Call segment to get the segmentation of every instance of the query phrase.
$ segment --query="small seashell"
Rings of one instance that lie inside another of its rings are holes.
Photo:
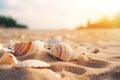
[[[0,58],[0,64],[12,64],[13,65],[18,63],[18,61],[15,57],[14,55],[9,53],[10,54],[5,54],[1,57],[3,58]]]
[[[88,61],[88,59],[85,55],[81,55],[76,59],[79,60],[84,61]]]
[[[0,51],[3,49],[3,45],[1,43],[0,46]]]
[[[80,46],[75,49],[74,50],[72,55],[71,60],[76,60],[79,56],[84,55],[88,54],[87,53],[87,49],[83,48],[85,47]]]
[[[95,54],[96,54],[102,51],[102,49],[98,47],[92,47],[89,51]]]
[[[56,44],[62,42],[62,37],[60,36],[55,36],[57,37],[52,37],[51,39],[46,42],[45,47],[46,49],[50,49]]]
[[[42,50],[44,47],[44,42],[38,41],[40,40],[36,40],[34,41],[30,41],[18,43],[17,42],[14,46],[14,55],[19,56],[26,55],[34,53],[39,53],[41,49]]]
[[[12,52],[10,49],[3,47],[2,43],[1,45],[0,43],[0,54],[8,53]]]
[[[7,48],[4,48],[2,49],[4,53],[11,53],[12,51],[11,50]]]
[[[94,53],[96,54],[102,51],[100,48],[95,48],[93,52]]]
[[[9,40],[8,46],[8,50],[9,49],[13,51],[14,49],[14,45],[15,43],[19,43],[19,41],[15,40]]]
[[[50,67],[50,64],[47,63],[43,61],[37,60],[27,60],[20,62],[13,67],[18,68],[28,68],[32,67],[35,68],[36,66],[36,68],[40,67],[41,68]]]
[[[20,62],[19,62],[13,54],[5,54],[1,57],[3,58],[0,58],[0,64],[7,64],[14,65],[14,67],[18,68],[22,68],[35,67],[39,67],[43,68],[46,67],[50,67],[50,64],[47,63],[43,61],[37,60],[27,60]]]
[[[51,55],[64,61],[70,61],[72,54],[72,49],[70,45],[62,42],[60,43],[58,43],[54,45],[51,49],[49,53]]]

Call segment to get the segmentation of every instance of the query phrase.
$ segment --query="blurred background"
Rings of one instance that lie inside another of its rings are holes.
[[[39,29],[50,30],[67,29],[71,29],[90,28],[119,28],[120,26],[120,1],[118,0],[0,0],[0,27],[13,27],[20,28]]]
[[[118,0],[0,0],[0,42],[8,43],[9,41],[7,40],[14,40],[18,41],[23,40],[39,40],[46,41],[53,37],[54,36],[60,36],[64,41],[68,42],[72,45],[79,45],[79,43],[83,43],[90,42],[92,43],[102,41],[108,42],[109,41],[119,41],[116,43],[119,43],[120,39],[120,1]]]

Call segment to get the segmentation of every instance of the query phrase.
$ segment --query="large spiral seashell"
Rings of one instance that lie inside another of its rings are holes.
[[[60,59],[64,61],[70,61],[72,54],[72,49],[70,45],[62,42],[60,43],[58,43],[53,46],[50,51],[49,54]]]
[[[31,67],[36,68],[34,67],[39,68],[43,68],[50,67],[50,64],[47,63],[43,61],[37,60],[26,60],[21,62],[20,62],[13,67],[18,68],[29,68]]]
[[[40,40],[36,40],[34,41],[30,41],[18,43],[17,42],[14,46],[14,55],[19,56],[30,54],[35,53],[40,53],[38,52],[44,48],[44,42],[38,41]]]
[[[85,59],[83,60],[88,60],[86,56],[85,56],[87,53],[87,51],[84,47],[80,46],[73,50],[72,49],[72,48],[69,44],[61,42],[62,43],[57,43],[57,44],[53,46],[49,52],[49,54],[53,56],[54,57],[55,57],[64,61],[76,60],[80,59],[78,60],[82,60]]]

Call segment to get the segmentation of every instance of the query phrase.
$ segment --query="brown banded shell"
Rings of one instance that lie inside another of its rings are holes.
[[[30,41],[18,43],[17,42],[14,46],[14,55],[19,56],[30,54],[35,53],[40,53],[38,52],[44,48],[44,43],[38,40],[35,41]]]
[[[27,68],[31,67],[36,68],[34,67],[39,68],[37,67],[41,68],[50,67],[50,64],[47,63],[43,61],[37,60],[27,60],[20,62],[13,67],[18,68]]]
[[[64,61],[70,61],[72,54],[72,47],[68,44],[61,42],[63,43],[58,43],[53,46],[50,51],[49,54],[60,59]]]

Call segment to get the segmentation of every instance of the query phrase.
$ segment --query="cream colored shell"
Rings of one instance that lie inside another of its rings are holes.
[[[80,46],[73,50],[72,47],[69,44],[61,42],[61,43],[58,43],[51,48],[51,50],[49,52],[50,55],[52,55],[54,57],[58,58],[59,59],[63,60],[63,61],[77,60],[77,59],[80,59],[83,58],[83,57],[80,56],[86,55],[87,52],[86,49],[84,47],[81,47]],[[87,57],[86,56],[84,56],[84,59],[87,59]],[[86,57],[86,58],[85,57]]]
[[[7,53],[3,55],[0,59],[0,64],[8,64],[13,65],[18,63],[18,61],[13,54]]]
[[[50,67],[50,64],[47,63],[43,61],[37,60],[27,60],[20,62],[13,67],[19,68],[23,68],[36,67],[44,68],[45,67]]]
[[[87,50],[83,47],[81,46],[79,46],[75,49],[74,49],[71,59],[72,60],[78,59],[78,57],[82,55],[86,55],[87,54]]]
[[[70,61],[72,54],[72,49],[70,45],[66,43],[61,42],[63,43],[58,43],[52,47],[49,53],[51,55],[60,59],[64,61]]]
[[[30,60],[27,60],[19,62],[13,54],[7,53],[9,54],[5,54],[1,57],[3,58],[0,58],[0,64],[7,64],[12,65],[16,68],[22,68],[35,67],[45,68],[46,67],[50,67],[50,64],[47,63],[43,61],[37,60],[32,60],[34,59]]]

